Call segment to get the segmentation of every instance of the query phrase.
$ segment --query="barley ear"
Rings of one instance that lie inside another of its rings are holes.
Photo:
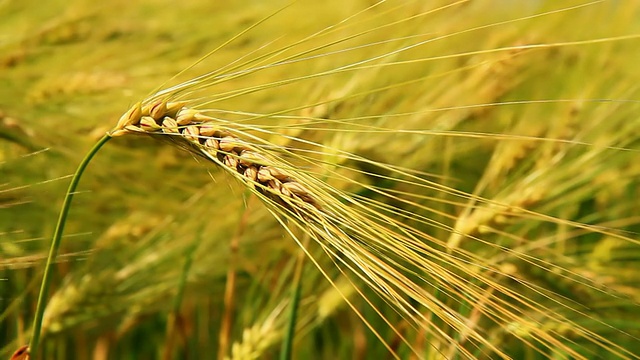
[[[226,130],[216,125],[216,119],[208,116],[199,110],[183,106],[186,102],[168,102],[162,99],[147,102],[142,106],[138,103],[122,116],[116,128],[110,132],[110,136],[119,136],[127,134],[169,135],[177,135],[199,154],[219,165],[223,165],[228,170],[239,175],[251,187],[282,206],[310,218],[321,208],[316,196],[288,171],[271,162],[261,152],[260,148],[237,137]]]

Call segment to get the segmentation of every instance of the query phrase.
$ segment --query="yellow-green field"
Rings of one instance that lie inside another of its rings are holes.
[[[8,359],[21,345],[32,344],[32,359],[640,359],[640,2],[635,0],[303,1],[168,1],[0,0],[0,359]],[[91,148],[107,133],[115,136],[93,157],[75,193],[42,305],[47,305],[39,332],[37,304],[53,234],[72,174]],[[172,128],[168,124],[186,114],[197,114]],[[151,111],[161,105],[170,107],[157,117]]]

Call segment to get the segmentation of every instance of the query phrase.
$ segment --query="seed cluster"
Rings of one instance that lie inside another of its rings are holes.
[[[204,154],[207,158],[214,159],[219,163],[242,176],[246,183],[278,203],[293,211],[302,210],[307,214],[310,205],[316,209],[320,209],[319,204],[307,189],[286,171],[276,166],[258,151],[256,147],[215,126],[215,119],[208,116],[195,109],[185,107],[185,102],[168,102],[161,100],[143,106],[139,103],[135,105],[126,113],[122,116],[116,128],[111,132],[112,137],[132,133],[158,134],[178,136]]]

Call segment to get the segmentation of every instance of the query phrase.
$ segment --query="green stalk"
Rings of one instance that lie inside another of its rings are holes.
[[[66,221],[72,200],[81,177],[85,169],[93,157],[98,151],[111,137],[109,134],[105,134],[94,146],[88,153],[79,165],[71,181],[64,200],[56,227],[50,247],[48,258],[46,263],[37,304],[36,312],[33,324],[32,335],[30,346],[31,360],[35,360],[40,337],[42,322],[51,279],[52,270],[59,248]]]
[[[180,310],[182,303],[184,292],[188,279],[189,272],[192,264],[195,251],[200,240],[200,232],[198,235],[197,241],[187,248],[185,252],[186,257],[185,262],[183,266],[183,270],[180,277],[178,287],[178,291],[174,299],[173,306],[173,312],[177,314]]]
[[[198,244],[200,241],[200,237],[201,231],[199,231],[197,241],[187,248],[185,252],[186,257],[182,272],[180,277],[176,295],[174,299],[173,305],[167,321],[167,326],[166,345],[164,349],[163,359],[170,359],[173,352],[175,341],[175,337],[173,336],[176,330],[176,326],[180,313],[184,292],[188,279],[188,275],[193,261],[193,257]]]
[[[292,358],[293,344],[297,319],[297,313],[300,301],[302,284],[301,280],[306,257],[304,251],[300,249],[297,260],[292,287],[292,292],[291,296],[292,298],[289,319],[288,325],[286,331],[282,345],[280,357],[280,360],[291,360]],[[304,245],[306,247],[308,243],[308,238],[305,238]]]

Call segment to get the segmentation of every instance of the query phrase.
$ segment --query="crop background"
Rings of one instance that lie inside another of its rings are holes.
[[[486,224],[498,229],[486,238],[512,246],[514,239],[545,239],[553,251],[532,247],[531,256],[568,268],[602,285],[608,301],[598,301],[601,290],[549,282],[557,292],[595,300],[587,312],[612,326],[581,324],[609,337],[626,333],[619,343],[637,354],[640,350],[638,265],[640,222],[640,102],[640,39],[590,41],[640,33],[639,6],[636,1],[605,1],[581,8],[465,33],[398,54],[397,61],[536,43],[586,43],[539,49],[499,51],[389,67],[382,66],[297,82],[220,102],[214,106],[231,111],[266,113],[295,108],[299,116],[347,118],[375,114],[403,114],[394,120],[405,125],[459,133],[495,133],[495,137],[417,136],[389,132],[366,138],[355,131],[321,136],[325,144],[336,144],[375,161],[395,163],[433,175],[456,189],[574,222],[539,222],[524,216]],[[288,292],[298,248],[267,211],[231,177],[169,145],[140,136],[113,140],[90,165],[73,205],[57,265],[45,327],[44,359],[106,359],[215,358],[223,353],[238,358],[276,358],[287,314]],[[279,1],[18,1],[0,0],[0,319],[0,357],[6,357],[21,344],[27,343],[45,257],[70,174],[93,143],[132,105],[216,47],[286,4]],[[349,53],[321,57],[305,63],[277,67],[216,86],[208,91],[223,92],[324,70],[350,58],[361,59],[402,45],[382,42],[385,38],[424,34],[441,35],[586,2],[582,1],[484,1],[476,1],[398,26],[390,33],[372,32],[365,41],[378,44]],[[386,358],[388,353],[313,266],[305,268],[295,359]],[[173,83],[221,67],[276,40],[279,46],[335,23],[371,4],[367,1],[301,2],[270,19],[179,76]],[[465,211],[438,192],[428,194],[435,221],[454,226]],[[367,319],[404,359],[410,356],[386,324],[365,304],[355,301]],[[348,296],[353,290],[320,249],[310,248]],[[366,30],[414,14],[420,3],[388,18],[372,18],[355,26]],[[517,358],[545,357],[505,338],[496,339]],[[229,271],[236,275],[232,309],[223,302]],[[370,94],[348,97],[372,89],[424,77],[423,81]],[[582,222],[611,230],[604,234],[578,234]],[[228,342],[220,337],[225,316],[231,320]],[[555,141],[513,141],[512,134]],[[400,183],[383,184],[399,191],[418,191]],[[440,227],[432,235],[447,240],[452,232]],[[403,320],[389,310],[390,319],[403,332]],[[352,30],[318,40],[319,44],[357,31]],[[561,338],[571,339],[570,329],[554,329]],[[427,350],[420,335],[410,340]],[[376,196],[363,189],[349,190],[364,196]],[[544,180],[530,187],[532,173]],[[504,106],[468,106],[509,102]],[[372,305],[386,311],[378,298]],[[572,232],[567,241],[553,241]],[[327,99],[342,99],[318,105]],[[598,358],[597,349],[588,356]]]

